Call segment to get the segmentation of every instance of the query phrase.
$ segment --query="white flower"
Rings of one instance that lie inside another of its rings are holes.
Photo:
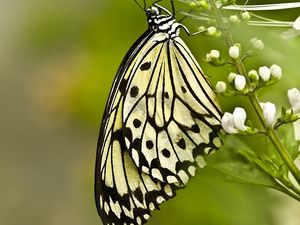
[[[274,77],[276,79],[280,79],[282,75],[282,71],[281,67],[275,64],[273,64],[270,68],[270,72],[273,78]]]
[[[217,93],[222,93],[226,91],[226,83],[222,81],[218,81],[215,87]]]
[[[239,133],[238,132],[247,130],[247,127],[245,126],[246,114],[245,110],[242,108],[238,107],[237,106],[232,114],[227,112],[224,114],[221,121],[223,129],[228,133],[231,134]]]
[[[239,57],[239,47],[235,45],[233,47],[232,45],[229,49],[229,54],[231,58],[236,59]]]
[[[232,83],[237,75],[236,73],[230,72],[228,76],[228,82],[231,83]]]
[[[269,126],[273,126],[276,118],[276,107],[273,103],[269,102],[265,102],[267,103],[260,103],[261,106],[263,111],[264,118],[266,122],[267,125]]]
[[[235,88],[239,91],[241,91],[245,88],[246,84],[246,80],[244,76],[238,74],[234,79]]]
[[[264,48],[264,44],[263,41],[256,38],[252,38],[250,41],[252,45],[256,50],[260,51]]]
[[[300,112],[300,93],[298,89],[297,88],[293,88],[293,89],[288,90],[288,97],[289,101],[294,113],[296,113]]]
[[[242,20],[248,21],[250,18],[251,17],[249,12],[246,11],[241,14]]]
[[[258,81],[259,80],[259,76],[257,72],[257,71],[252,69],[252,71],[251,69],[248,73],[248,76],[251,81]]]
[[[225,112],[225,113],[222,118],[221,121],[222,126],[225,131],[230,134],[233,134],[238,133],[238,130],[234,127],[233,116],[231,113]]]
[[[237,15],[232,15],[229,17],[229,21],[234,24],[240,23],[241,22]]]
[[[205,59],[206,62],[211,62],[212,60],[210,53],[207,53]]]
[[[242,108],[238,107],[237,106],[233,112],[233,119],[234,127],[241,131],[247,130],[246,129],[245,123],[246,117],[246,111]]]
[[[208,26],[207,31],[208,35],[211,35],[212,36],[217,34],[217,29],[213,26],[209,27]]]
[[[293,28],[296,30],[300,30],[300,16],[294,21],[293,26]]]
[[[210,54],[211,58],[219,58],[220,56],[220,52],[217,50],[211,50]]]
[[[266,66],[262,66],[264,67],[260,67],[258,72],[259,74],[259,75],[263,81],[268,81],[270,78],[270,69]]]

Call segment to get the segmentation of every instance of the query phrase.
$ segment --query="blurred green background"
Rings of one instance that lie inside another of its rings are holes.
[[[147,27],[144,13],[136,5],[132,0],[87,0],[40,1],[36,0],[1,0],[0,5],[0,119],[0,225],[15,225],[24,224],[63,225],[101,224],[94,205],[93,188],[94,163],[99,127],[107,96],[116,71],[124,55],[131,45]],[[298,202],[277,192],[257,187],[228,182],[207,167],[200,171],[197,177],[190,181],[186,189],[178,192],[178,196],[161,207],[161,211],[154,212],[149,224],[177,225],[181,224],[202,225],[300,225],[300,207]],[[249,39],[255,36],[264,40],[266,47],[262,54],[247,61],[247,68],[251,69],[264,65],[270,66],[274,63],[281,65],[285,73],[280,84],[261,93],[261,100],[287,105],[286,92],[289,87],[300,87],[299,65],[300,53],[300,35],[288,40],[282,39],[280,35],[288,29],[270,28],[240,27],[235,29],[235,40],[246,44]],[[216,68],[206,64],[202,59],[212,48],[220,50],[226,58],[227,51],[221,39],[199,36],[188,38],[182,31],[182,36],[202,66],[204,71],[212,77],[212,84],[219,80],[225,80],[231,68],[227,67]],[[300,14],[298,9],[265,14],[273,18],[284,20],[293,20]],[[231,111],[236,104],[248,108],[249,104],[244,99],[220,98],[224,110]],[[203,22],[186,19],[186,24],[192,32]],[[260,143],[250,144],[259,148]],[[262,1],[249,1],[253,4]]]

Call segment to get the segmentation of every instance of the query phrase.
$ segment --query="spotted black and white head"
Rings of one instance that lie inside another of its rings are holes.
[[[171,13],[166,9],[156,4],[154,4],[154,5],[147,9],[146,11],[147,19],[149,26],[150,29],[155,32],[158,33],[160,32],[168,34],[169,38],[174,38],[178,36],[179,36],[179,28],[184,26],[181,24],[176,22],[174,15]]]

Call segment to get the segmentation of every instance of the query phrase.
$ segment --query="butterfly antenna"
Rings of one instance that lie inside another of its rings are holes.
[[[134,0],[135,2],[138,6],[138,7],[144,11],[145,11],[145,0],[144,1],[144,6],[143,8],[137,0]]]
[[[171,0],[172,14],[174,18],[176,17],[176,13],[174,0]]]

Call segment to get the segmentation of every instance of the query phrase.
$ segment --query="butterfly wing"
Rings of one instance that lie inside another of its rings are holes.
[[[125,144],[127,149],[135,164],[139,170],[164,183],[172,184],[182,187],[186,184],[190,177],[195,176],[195,170],[197,165],[203,168],[204,164],[203,154],[207,154],[221,145],[218,135],[220,128],[221,112],[215,95],[210,85],[204,76],[198,64],[186,45],[179,36],[161,43],[155,48],[157,58],[146,57],[141,61],[141,65],[134,74],[128,84],[128,92],[131,94],[126,95],[123,104],[123,115]],[[155,34],[151,41],[160,40],[160,34]],[[148,65],[146,71],[143,65]]]
[[[140,171],[134,163],[125,143],[123,114],[127,109],[127,102],[124,106],[124,100],[127,95],[135,95],[134,90],[128,89],[128,85],[134,76],[143,76],[143,72],[136,72],[140,69],[148,72],[148,65],[143,63],[147,59],[154,60],[159,55],[161,42],[151,41],[154,33],[146,32],[133,46],[123,61],[117,74],[106,108],[101,127],[97,152],[95,176],[95,198],[98,212],[104,224],[141,224],[146,222],[150,216],[150,212],[159,206],[163,201],[172,198],[175,194],[175,189],[169,185],[154,179],[147,174]],[[146,78],[139,86],[141,88],[144,83],[148,83]]]
[[[101,128],[97,152],[95,179],[95,195],[97,207],[100,216],[105,224],[143,224],[149,219],[152,210],[158,207],[162,202],[175,196],[175,191],[184,186],[191,176],[195,175],[196,166],[204,166],[203,154],[208,153],[220,146],[218,135],[221,114],[215,96],[196,61],[182,40],[178,37],[171,39],[166,39],[166,33],[146,32],[136,43],[126,56],[117,74],[107,105]]]

